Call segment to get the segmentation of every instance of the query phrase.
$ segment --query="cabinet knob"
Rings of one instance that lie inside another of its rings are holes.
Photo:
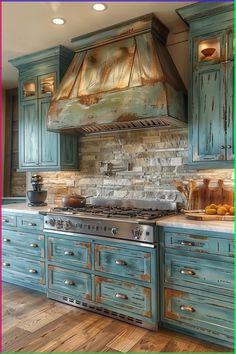
[[[10,242],[12,240],[5,238],[2,240],[5,242]]]
[[[70,286],[74,286],[75,284],[75,282],[71,280],[66,280],[65,279],[64,284]]]
[[[36,243],[32,243],[31,242],[30,247],[35,248],[39,247],[38,246]]]
[[[10,263],[6,262],[3,262],[3,266],[8,267],[10,267]]]
[[[196,274],[193,270],[187,269],[180,269],[180,273],[186,275],[192,276]]]
[[[74,252],[70,251],[66,251],[65,250],[64,255],[69,256],[74,256]]]
[[[33,274],[37,273],[37,270],[33,269],[29,269],[29,273],[33,273]]]
[[[225,145],[221,145],[221,149],[225,149]]]
[[[9,220],[7,219],[2,219],[2,222],[7,223],[9,223]]]
[[[180,308],[181,311],[192,312],[192,313],[197,311],[193,308],[194,307],[183,305],[181,305]]]
[[[227,148],[230,149],[232,148],[232,145],[227,145]]]
[[[115,297],[118,298],[126,300],[128,299],[128,296],[124,294],[118,293],[116,293]]]
[[[123,260],[115,260],[115,264],[118,265],[122,265],[126,266],[127,264],[127,262]]]

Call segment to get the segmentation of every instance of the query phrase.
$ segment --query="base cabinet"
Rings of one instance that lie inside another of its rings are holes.
[[[226,234],[214,232],[187,230],[189,229],[161,228],[160,238],[161,282],[161,322],[165,327],[180,331],[187,334],[229,347],[233,347],[233,338],[234,338],[233,327],[234,317],[233,312],[234,304],[233,293],[234,287],[233,264],[233,234]]]
[[[148,328],[155,330],[159,322],[157,284],[158,278],[157,255],[156,248],[135,245],[131,242],[123,243],[111,241],[101,241],[95,237],[83,237],[77,236],[76,241],[68,235],[62,234],[54,234],[46,233],[48,256],[47,262],[48,266],[48,297],[57,300],[76,306],[84,308]]]
[[[2,220],[2,280],[8,282],[42,292],[46,292],[46,277],[45,254],[45,239],[43,233],[43,217],[33,214],[28,214],[20,215],[13,213],[3,213]]]

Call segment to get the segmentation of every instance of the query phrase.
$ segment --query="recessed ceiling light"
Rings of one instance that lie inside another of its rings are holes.
[[[96,3],[92,5],[93,10],[98,11],[103,11],[107,9],[107,5],[103,3]]]
[[[58,18],[53,18],[52,21],[53,24],[58,25],[62,25],[66,22],[65,21],[63,18],[57,17]]]

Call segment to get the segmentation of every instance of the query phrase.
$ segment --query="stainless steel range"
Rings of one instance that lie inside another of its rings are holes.
[[[156,220],[161,217],[177,213],[177,206],[175,202],[161,201],[157,202],[137,201],[132,201],[126,202],[94,199],[93,203],[79,208],[66,208],[56,207],[47,212],[44,221],[44,227],[45,231],[49,231],[68,232],[78,234],[94,235],[104,237],[149,243],[154,243],[158,240],[155,230]]]

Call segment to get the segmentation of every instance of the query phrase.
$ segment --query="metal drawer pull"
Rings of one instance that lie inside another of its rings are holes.
[[[127,262],[123,260],[115,260],[115,264],[119,265],[123,265],[126,266],[127,264]]]
[[[124,294],[118,293],[116,293],[115,297],[118,298],[126,300],[128,299],[128,296]]]
[[[196,274],[195,272],[189,269],[180,269],[180,273],[183,274],[192,276]]]
[[[193,312],[197,312],[196,311],[193,307],[184,305],[181,305],[180,308],[181,311]]]
[[[10,221],[7,219],[2,219],[2,222],[8,223]]]
[[[4,261],[3,266],[8,267],[10,267],[10,263],[5,262]]]
[[[37,226],[37,224],[35,223],[28,223],[28,226]]]
[[[227,148],[230,149],[232,148],[232,145],[227,145]]]
[[[33,269],[29,269],[29,273],[37,273],[37,270]]]
[[[30,246],[30,247],[35,248],[39,247],[37,246],[39,245],[35,243],[31,243]]]
[[[71,280],[65,280],[64,283],[65,285],[74,286],[75,284],[75,282]]]
[[[190,246],[194,246],[194,243],[193,242],[185,241],[180,241],[179,243],[182,245]]]
[[[221,145],[221,149],[225,149],[225,145]]]
[[[70,251],[66,251],[65,250],[64,255],[68,256],[66,255],[73,256],[74,256],[74,252]]]
[[[10,242],[12,240],[5,238],[2,240],[5,242]]]

